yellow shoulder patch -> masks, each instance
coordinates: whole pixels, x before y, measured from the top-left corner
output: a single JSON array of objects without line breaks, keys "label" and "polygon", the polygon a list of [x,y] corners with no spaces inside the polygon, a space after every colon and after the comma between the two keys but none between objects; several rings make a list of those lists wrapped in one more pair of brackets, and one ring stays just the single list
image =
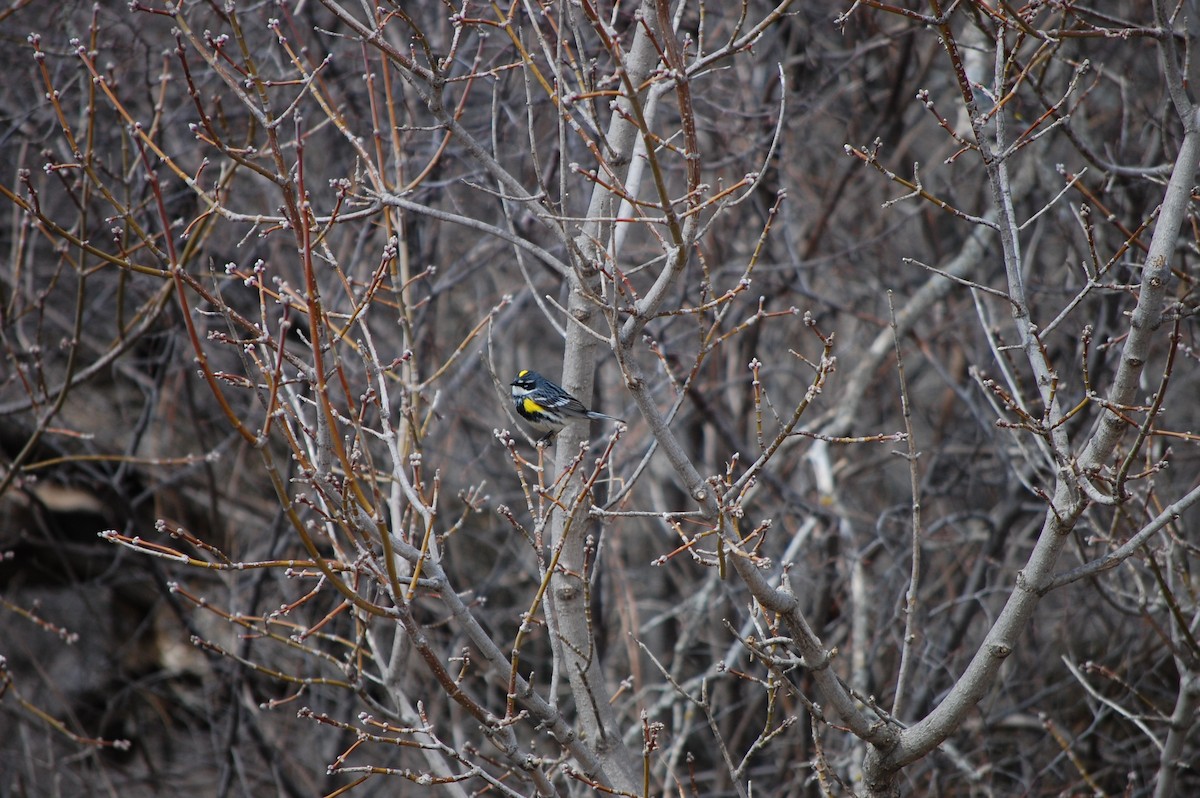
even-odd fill
[{"label": "yellow shoulder patch", "polygon": [[523,408],[526,413],[531,414],[536,414],[545,412],[545,409],[540,404],[527,397],[523,399]]}]

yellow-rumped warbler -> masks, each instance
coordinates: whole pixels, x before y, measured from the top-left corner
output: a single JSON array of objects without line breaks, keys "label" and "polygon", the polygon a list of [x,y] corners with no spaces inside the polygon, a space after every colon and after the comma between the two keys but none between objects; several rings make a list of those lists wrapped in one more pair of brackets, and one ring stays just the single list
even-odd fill
[{"label": "yellow-rumped warbler", "polygon": [[535,430],[546,433],[543,439],[548,439],[562,429],[568,422],[595,419],[604,419],[621,422],[619,418],[589,410],[577,399],[565,391],[562,387],[531,370],[521,370],[511,384],[511,395],[517,413]]}]

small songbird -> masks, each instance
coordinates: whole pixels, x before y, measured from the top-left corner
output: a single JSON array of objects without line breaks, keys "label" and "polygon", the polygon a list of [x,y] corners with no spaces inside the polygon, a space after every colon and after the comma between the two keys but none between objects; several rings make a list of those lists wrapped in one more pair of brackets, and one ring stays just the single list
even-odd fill
[{"label": "small songbird", "polygon": [[511,384],[511,394],[516,412],[534,429],[545,434],[543,440],[551,438],[569,422],[604,419],[623,422],[618,418],[590,410],[556,383],[531,370],[521,370]]}]

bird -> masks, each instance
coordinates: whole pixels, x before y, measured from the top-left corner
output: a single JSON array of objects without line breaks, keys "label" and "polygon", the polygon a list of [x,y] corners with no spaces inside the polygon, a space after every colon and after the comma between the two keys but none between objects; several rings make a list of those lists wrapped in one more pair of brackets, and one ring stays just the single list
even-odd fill
[{"label": "bird", "polygon": [[520,371],[511,383],[511,395],[517,414],[536,431],[545,433],[543,440],[549,440],[571,421],[606,420],[623,423],[622,419],[591,410],[557,384],[535,371],[525,369]]}]

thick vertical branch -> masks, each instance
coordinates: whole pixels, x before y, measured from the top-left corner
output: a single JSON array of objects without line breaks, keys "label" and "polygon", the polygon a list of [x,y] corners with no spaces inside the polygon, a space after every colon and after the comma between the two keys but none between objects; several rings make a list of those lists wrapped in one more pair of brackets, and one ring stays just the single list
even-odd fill
[{"label": "thick vertical branch", "polygon": [[[636,787],[635,775],[640,769],[622,742],[588,619],[584,546],[586,505],[578,499],[582,484],[574,480],[564,496],[563,506],[577,508],[573,517],[557,512],[552,525],[552,545],[563,546],[558,568],[551,582],[550,600],[562,646],[562,662],[574,696],[581,730],[595,743],[606,783],[626,791]],[[568,317],[562,383],[573,395],[591,396],[597,339],[594,334],[596,306],[588,297],[598,294],[599,264],[605,256],[603,244],[613,233],[612,215],[619,200],[599,184],[594,188],[585,219],[576,238],[578,257],[568,278]],[[622,175],[627,173],[641,132],[631,121],[631,97],[619,95],[606,132],[610,169]],[[641,87],[658,63],[658,53],[648,31],[639,25],[631,47],[617,67],[626,71],[624,86]],[[570,425],[558,435],[556,461],[563,464],[573,458],[588,434],[585,425]],[[650,25],[657,17],[652,0],[645,0],[638,13]],[[631,195],[637,195],[637,186],[624,187]]]}]

